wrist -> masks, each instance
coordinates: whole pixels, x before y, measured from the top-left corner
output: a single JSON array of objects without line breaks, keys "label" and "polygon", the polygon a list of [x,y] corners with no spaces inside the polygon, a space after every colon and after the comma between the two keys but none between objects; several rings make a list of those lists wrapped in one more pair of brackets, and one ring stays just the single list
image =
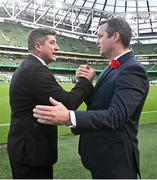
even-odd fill
[{"label": "wrist", "polygon": [[76,126],[76,119],[74,111],[71,111],[70,109],[69,114],[69,123],[65,125],[70,128],[75,128]]}]

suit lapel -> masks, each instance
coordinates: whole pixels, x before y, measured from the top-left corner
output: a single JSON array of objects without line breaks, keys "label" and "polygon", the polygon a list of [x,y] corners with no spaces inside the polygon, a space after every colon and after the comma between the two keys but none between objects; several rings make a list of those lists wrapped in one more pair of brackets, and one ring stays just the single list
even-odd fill
[{"label": "suit lapel", "polygon": [[96,90],[100,85],[105,77],[105,75],[106,77],[111,70],[112,70],[111,66],[108,66],[104,71],[104,73],[103,71],[101,75],[100,73],[100,76],[97,82],[95,88],[95,92]]},{"label": "suit lapel", "polygon": [[[98,87],[100,86],[104,79],[109,73],[112,69],[111,66],[108,66],[104,71],[104,73],[103,71],[101,75],[100,73],[100,77],[99,77],[94,89],[93,96],[97,90]],[[119,60],[121,64],[121,65],[126,62],[129,58],[133,57],[134,55],[132,52],[132,51],[129,52],[120,57]]]},{"label": "suit lapel", "polygon": [[[108,65],[106,69],[101,73],[96,84],[95,88],[97,88],[101,83],[105,76],[107,76],[110,71],[112,70],[111,66]],[[132,56],[134,56],[131,50],[130,52],[129,52],[125,54],[119,58],[120,63],[122,64],[126,61]]]}]

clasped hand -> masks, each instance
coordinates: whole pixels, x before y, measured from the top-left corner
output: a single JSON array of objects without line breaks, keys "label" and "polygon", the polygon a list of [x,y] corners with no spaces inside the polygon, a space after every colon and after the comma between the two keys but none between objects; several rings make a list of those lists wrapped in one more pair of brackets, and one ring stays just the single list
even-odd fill
[{"label": "clasped hand", "polygon": [[95,76],[95,70],[88,65],[86,64],[82,65],[79,65],[81,66],[77,69],[79,70],[76,70],[76,77],[78,81],[80,78],[81,77],[85,77],[86,78],[91,82],[92,82]]}]

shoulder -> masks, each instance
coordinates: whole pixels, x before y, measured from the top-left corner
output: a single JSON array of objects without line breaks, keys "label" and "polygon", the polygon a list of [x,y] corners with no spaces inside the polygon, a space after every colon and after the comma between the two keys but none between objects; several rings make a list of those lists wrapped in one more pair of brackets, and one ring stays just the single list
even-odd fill
[{"label": "shoulder", "polygon": [[124,86],[124,87],[127,86],[131,88],[136,87],[142,87],[147,89],[147,88],[149,85],[148,75],[143,65],[136,60],[131,59],[129,60],[125,63],[124,64],[121,68],[121,69],[117,77],[117,81],[116,84],[120,84]]},{"label": "shoulder", "polygon": [[134,73],[138,72],[136,73],[140,72],[146,74],[146,71],[144,66],[140,63],[136,57],[132,55],[132,56],[125,61],[121,66],[121,72],[126,71],[127,71],[131,73],[135,72]]}]

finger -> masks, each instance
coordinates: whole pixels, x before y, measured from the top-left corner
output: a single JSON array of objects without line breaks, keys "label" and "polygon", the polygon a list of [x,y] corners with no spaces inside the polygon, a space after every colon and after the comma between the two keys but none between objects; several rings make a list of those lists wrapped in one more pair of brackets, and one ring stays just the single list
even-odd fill
[{"label": "finger", "polygon": [[86,68],[90,69],[92,67],[88,64],[83,64],[87,67]]},{"label": "finger", "polygon": [[53,119],[51,118],[55,117],[51,114],[53,113],[47,113],[47,114],[44,112],[43,111],[41,112],[37,111],[39,112],[33,113],[33,116],[36,118],[47,120]]},{"label": "finger", "polygon": [[35,112],[39,110],[44,111],[51,111],[52,106],[39,105],[35,105],[37,106],[33,109],[33,112]]},{"label": "finger", "polygon": [[51,111],[45,111],[38,109],[34,108],[33,111],[34,114],[41,115],[48,116],[52,114]]},{"label": "finger", "polygon": [[82,74],[77,74],[77,78],[84,77],[86,75]]},{"label": "finger", "polygon": [[81,74],[77,77],[83,77],[87,78],[89,77],[83,74]]},{"label": "finger", "polygon": [[89,69],[85,68],[80,68],[80,69],[76,71],[81,72],[87,72],[85,73],[89,72]]},{"label": "finger", "polygon": [[81,68],[89,69],[89,65],[87,64],[81,64],[80,67]]},{"label": "finger", "polygon": [[90,74],[88,70],[84,70],[86,71],[79,71],[75,74]]},{"label": "finger", "polygon": [[41,119],[37,119],[38,122],[42,124],[54,125],[52,123],[52,122]]},{"label": "finger", "polygon": [[82,72],[78,74],[82,74],[88,76],[89,74],[90,73]]},{"label": "finger", "polygon": [[57,101],[51,97],[50,96],[49,100],[52,105],[55,106],[61,103]]}]

